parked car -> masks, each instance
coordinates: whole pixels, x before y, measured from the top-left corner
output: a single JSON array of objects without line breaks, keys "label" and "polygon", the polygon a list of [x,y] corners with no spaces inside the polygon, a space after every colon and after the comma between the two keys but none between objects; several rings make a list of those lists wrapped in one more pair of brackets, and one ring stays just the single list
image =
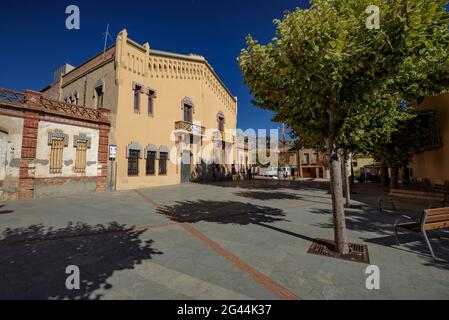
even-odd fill
[{"label": "parked car", "polygon": [[269,168],[261,168],[259,172],[259,175],[269,177],[277,177],[278,175],[278,168],[276,167],[271,167]]},{"label": "parked car", "polygon": [[382,181],[381,180],[380,176],[376,173],[361,173],[359,177],[356,178],[358,182],[363,183],[370,182],[374,183],[378,183]]},{"label": "parked car", "polygon": [[381,180],[380,176],[376,173],[368,173],[367,176],[368,181],[369,181],[373,183],[380,183],[381,181]]},{"label": "parked car", "polygon": [[290,177],[292,174],[292,169],[289,167],[281,167],[283,168],[279,168],[279,174],[285,178]]}]

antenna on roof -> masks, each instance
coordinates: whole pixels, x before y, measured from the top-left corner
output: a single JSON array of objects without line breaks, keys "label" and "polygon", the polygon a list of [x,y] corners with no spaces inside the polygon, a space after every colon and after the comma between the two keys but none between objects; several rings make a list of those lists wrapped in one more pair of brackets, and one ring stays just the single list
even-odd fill
[{"label": "antenna on roof", "polygon": [[107,24],[106,32],[104,34],[105,39],[104,43],[103,58],[104,59],[107,46],[108,37],[112,42],[114,41],[111,36],[109,32],[109,24]]}]

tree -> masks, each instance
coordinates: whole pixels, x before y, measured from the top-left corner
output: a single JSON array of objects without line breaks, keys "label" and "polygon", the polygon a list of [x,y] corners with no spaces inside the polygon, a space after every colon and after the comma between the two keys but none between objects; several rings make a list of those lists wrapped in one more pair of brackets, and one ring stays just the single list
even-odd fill
[{"label": "tree", "polygon": [[[282,20],[275,20],[278,36],[266,45],[262,45],[251,37],[247,37],[247,48],[242,50],[239,61],[245,81],[255,98],[254,103],[261,107],[275,112],[275,119],[285,123],[309,141],[324,141],[330,164],[334,233],[337,250],[341,255],[349,252],[342,193],[342,176],[338,147],[361,139],[366,134],[372,141],[386,133],[393,131],[398,118],[402,116],[399,104],[404,99],[440,94],[448,88],[449,53],[448,16],[444,7],[447,1],[409,0],[390,1],[386,0],[313,0],[309,9],[299,9],[291,13],[286,13]],[[367,29],[366,20],[368,16],[365,12],[373,4],[381,9],[381,29]],[[376,130],[367,133],[364,128],[372,128],[371,122],[376,122]]]},{"label": "tree", "polygon": [[406,112],[410,115],[408,118],[398,122],[396,126],[396,130],[388,137],[378,141],[372,145],[370,153],[374,156],[375,160],[392,169],[392,174],[390,188],[398,188],[399,173],[399,169],[406,167],[411,163],[415,153],[420,152],[423,147],[428,147],[433,144],[428,141],[432,139],[432,132],[435,127],[438,120],[437,115],[432,111],[418,111],[415,109],[408,109]]}]

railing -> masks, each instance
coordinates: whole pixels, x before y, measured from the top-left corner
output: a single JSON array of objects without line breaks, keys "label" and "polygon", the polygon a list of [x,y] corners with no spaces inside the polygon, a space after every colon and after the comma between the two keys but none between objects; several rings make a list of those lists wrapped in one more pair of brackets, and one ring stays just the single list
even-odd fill
[{"label": "railing", "polygon": [[41,107],[42,111],[43,111],[65,115],[72,115],[76,117],[85,118],[83,119],[102,120],[103,118],[102,111],[100,110],[79,106],[66,103],[61,101],[57,101],[44,98],[41,98]]},{"label": "railing", "polygon": [[235,136],[226,132],[216,131],[215,131],[213,136],[213,140],[216,141],[222,141],[227,143],[234,144],[235,142]]},{"label": "railing", "polygon": [[231,134],[224,132],[222,132],[222,139],[224,142],[234,144],[235,142],[235,137]]},{"label": "railing", "polygon": [[0,102],[4,102],[19,105],[25,104],[25,95],[23,92],[19,92],[12,90],[8,89],[0,88]]},{"label": "railing", "polygon": [[23,108],[31,108],[27,103],[29,98],[33,105],[33,110],[36,110],[36,105],[38,105],[38,110],[44,113],[54,114],[62,116],[66,116],[86,120],[100,122],[109,122],[107,115],[107,109],[94,109],[86,107],[69,104],[61,101],[52,100],[45,98],[38,92],[33,92],[30,99],[29,93],[25,92],[20,92],[8,89],[0,88],[0,105],[2,102],[8,105],[17,106]]},{"label": "railing", "polygon": [[181,130],[186,131],[192,134],[199,135],[204,135],[206,130],[205,127],[200,126],[189,122],[183,121],[177,121],[179,122],[175,122],[175,130]]}]

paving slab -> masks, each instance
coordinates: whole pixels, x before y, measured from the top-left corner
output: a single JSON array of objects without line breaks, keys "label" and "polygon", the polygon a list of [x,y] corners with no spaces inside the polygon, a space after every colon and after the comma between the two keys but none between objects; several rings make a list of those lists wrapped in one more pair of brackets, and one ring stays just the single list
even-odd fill
[{"label": "paving slab", "polygon": [[[449,299],[449,249],[447,232],[435,237],[431,240],[440,259],[437,263],[429,257],[426,246],[419,237],[404,236],[404,243],[401,247],[395,243],[391,226],[397,216],[391,213],[379,213],[375,207],[376,190],[369,185],[357,188],[353,209],[347,209],[348,237],[353,242],[368,245],[371,263],[379,267],[381,274],[381,290],[368,290],[365,285],[367,265],[308,254],[307,250],[314,238],[332,239],[333,235],[330,197],[324,181],[320,184],[255,181],[242,183],[190,184],[121,192],[4,203],[0,217],[0,299],[277,299],[283,297],[297,297],[305,299]],[[79,266],[81,273],[81,290],[70,291],[65,288],[65,268],[71,264]],[[176,218],[182,217],[186,223],[180,225]]]}]

